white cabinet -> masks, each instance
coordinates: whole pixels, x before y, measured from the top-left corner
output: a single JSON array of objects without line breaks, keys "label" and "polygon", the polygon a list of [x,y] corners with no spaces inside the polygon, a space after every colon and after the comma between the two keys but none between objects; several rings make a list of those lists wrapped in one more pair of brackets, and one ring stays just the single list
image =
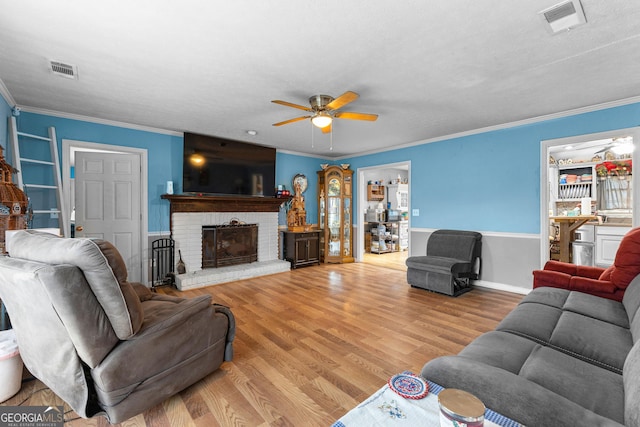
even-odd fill
[{"label": "white cabinet", "polygon": [[390,208],[393,210],[408,211],[409,206],[409,197],[408,184],[394,184],[387,186],[387,200],[390,204]]},{"label": "white cabinet", "polygon": [[604,226],[596,226],[596,258],[595,262],[597,266],[603,267],[607,267],[613,264],[617,250],[623,237],[630,229],[630,227]]}]

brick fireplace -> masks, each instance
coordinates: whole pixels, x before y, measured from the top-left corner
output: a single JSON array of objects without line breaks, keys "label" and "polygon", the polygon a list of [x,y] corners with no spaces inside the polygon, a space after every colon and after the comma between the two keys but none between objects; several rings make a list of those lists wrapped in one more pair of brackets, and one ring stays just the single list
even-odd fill
[{"label": "brick fireplace", "polygon": [[[176,275],[176,286],[181,290],[190,289],[281,272],[290,270],[289,262],[279,259],[279,247],[278,214],[280,206],[285,200],[272,198],[217,196],[163,195],[162,198],[170,200],[170,221],[171,235],[175,242],[176,254],[179,249],[186,266],[186,274]],[[256,224],[258,237],[257,252],[257,262],[214,268],[202,268],[202,248],[203,227],[222,225],[227,225],[233,222],[244,224]]]}]

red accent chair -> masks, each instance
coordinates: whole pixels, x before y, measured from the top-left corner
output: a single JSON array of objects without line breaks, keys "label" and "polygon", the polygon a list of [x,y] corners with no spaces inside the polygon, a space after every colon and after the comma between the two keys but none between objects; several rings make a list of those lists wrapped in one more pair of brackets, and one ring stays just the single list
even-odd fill
[{"label": "red accent chair", "polygon": [[615,257],[614,264],[606,269],[598,267],[582,266],[551,260],[546,263],[543,270],[533,270],[533,288],[547,286],[582,292],[614,300],[621,301],[628,285],[640,272],[640,227],[631,230],[623,237]]}]

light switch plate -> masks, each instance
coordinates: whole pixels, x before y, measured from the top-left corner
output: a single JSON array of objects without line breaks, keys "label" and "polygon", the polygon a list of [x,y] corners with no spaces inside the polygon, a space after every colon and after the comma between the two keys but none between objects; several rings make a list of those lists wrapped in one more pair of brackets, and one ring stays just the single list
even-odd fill
[{"label": "light switch plate", "polygon": [[412,216],[416,217],[419,216],[419,209],[412,209]]}]

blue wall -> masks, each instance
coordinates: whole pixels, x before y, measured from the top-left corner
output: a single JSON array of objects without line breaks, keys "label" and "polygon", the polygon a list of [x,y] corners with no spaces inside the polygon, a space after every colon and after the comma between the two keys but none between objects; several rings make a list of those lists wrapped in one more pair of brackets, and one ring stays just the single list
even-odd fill
[{"label": "blue wall", "polygon": [[[352,169],[402,162],[411,161],[411,209],[419,209],[421,215],[412,218],[412,228],[459,228],[485,231],[539,234],[540,141],[545,140],[640,126],[640,103],[636,103],[577,115],[423,144],[395,150],[336,161],[284,153],[277,153],[276,183],[291,189],[291,178],[298,173],[304,173],[310,185],[305,193],[308,222],[317,223],[317,171],[322,163],[350,163]],[[169,227],[168,202],[159,198],[165,191],[166,181],[173,179],[176,193],[181,192],[182,172],[182,137],[23,112],[18,119],[18,128],[24,132],[45,135],[49,126],[55,126],[59,142],[68,139],[147,149],[149,154],[149,231],[167,231]],[[6,147],[6,118],[0,126],[0,142]],[[0,116],[10,116],[10,108],[3,100],[0,104]],[[354,185],[354,202],[357,202],[357,181]],[[279,222],[286,223],[282,214]]]},{"label": "blue wall", "polygon": [[[305,206],[307,223],[316,224],[318,221],[318,212],[317,193],[318,177],[316,172],[321,169],[320,164],[329,162],[315,157],[308,157],[278,152],[276,162],[277,166],[276,175],[276,183],[284,185],[293,194],[292,180],[295,175],[300,173],[307,177],[308,185],[307,190],[302,194],[305,198]],[[286,224],[286,217],[281,209],[280,224]]]},{"label": "blue wall", "polygon": [[411,161],[411,209],[419,209],[420,215],[412,218],[411,226],[417,228],[447,228],[536,234],[540,233],[540,142],[545,140],[640,126],[640,103],[618,107],[467,136],[419,145],[387,152],[351,158],[342,161],[351,164],[352,169],[399,162]]},{"label": "blue wall", "polygon": [[[47,136],[48,127],[55,126],[60,153],[63,139],[130,147],[148,150],[148,181],[149,199],[148,203],[149,221],[149,231],[167,231],[169,227],[169,202],[159,197],[166,192],[166,181],[173,180],[176,186],[176,192],[181,192],[182,176],[182,158],[183,146],[182,137],[101,124],[26,112],[22,112],[17,119],[17,123],[19,131],[37,135]],[[20,153],[25,157],[30,157],[23,147]]]}]

